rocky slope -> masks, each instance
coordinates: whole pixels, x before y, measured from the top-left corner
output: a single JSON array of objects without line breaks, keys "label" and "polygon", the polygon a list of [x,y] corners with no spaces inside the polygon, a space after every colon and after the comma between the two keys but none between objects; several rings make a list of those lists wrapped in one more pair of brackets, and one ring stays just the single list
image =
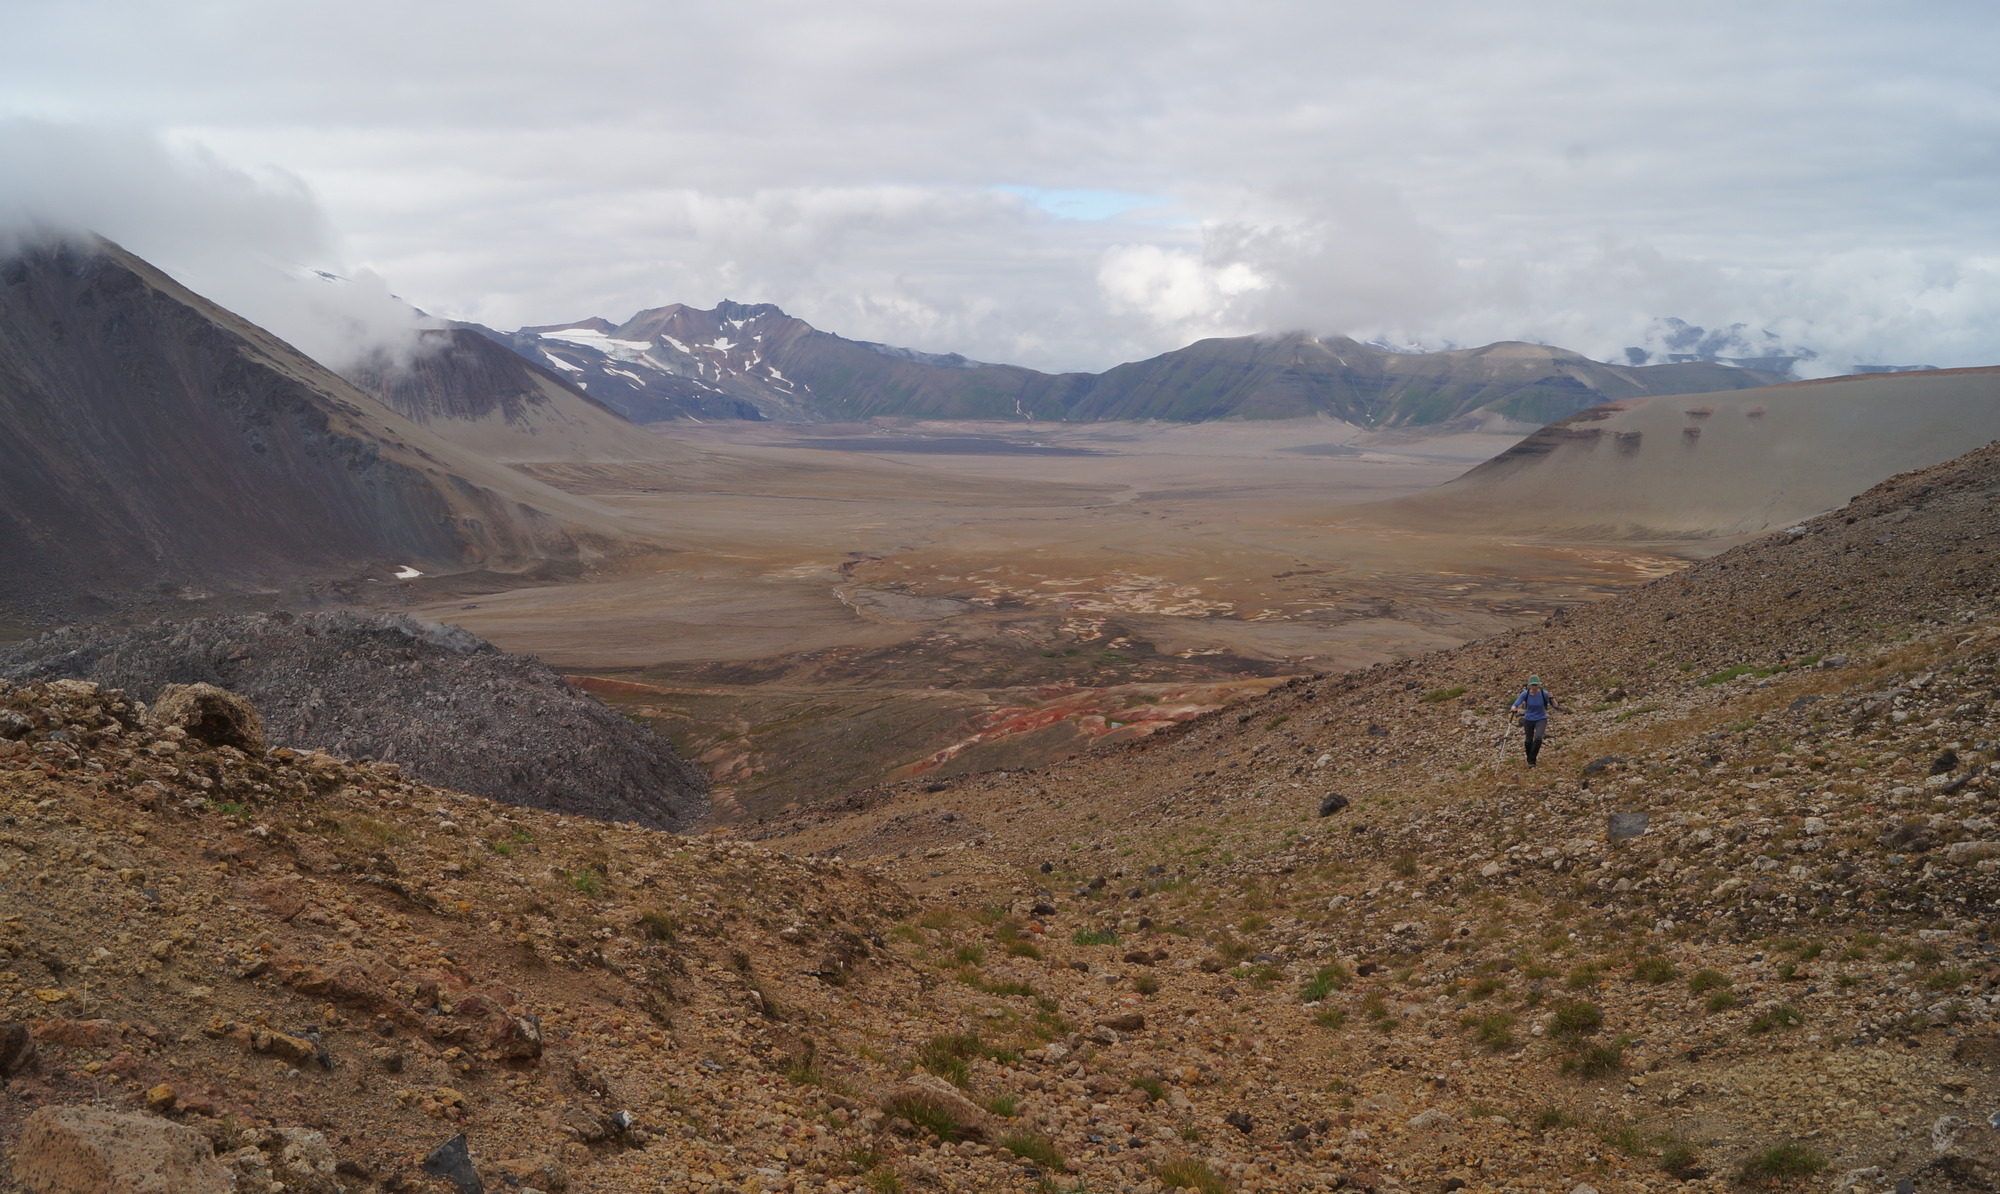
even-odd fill
[{"label": "rocky slope", "polygon": [[[0,807],[0,1016],[9,1072],[0,1144],[38,1107],[90,1101],[196,1129],[237,1173],[278,1175],[288,1189],[452,1189],[418,1165],[458,1131],[490,1190],[1567,1191],[1992,1189],[2000,1160],[1994,897],[2000,894],[2000,447],[1880,485],[1845,509],[1546,625],[1356,675],[1312,679],[1131,746],[1051,768],[876,790],[836,817],[754,828],[764,842],[693,841],[492,805],[316,755],[241,756],[146,722],[118,695],[63,682],[9,691]],[[1568,700],[1542,768],[1526,771],[1498,711],[1533,670]],[[44,1118],[15,1172],[38,1165],[52,1129]]]},{"label": "rocky slope", "polygon": [[413,566],[427,572],[479,565],[498,569],[601,552],[625,534],[615,515],[433,436],[263,331],[202,299],[113,244],[31,246],[0,265],[0,557],[0,606],[59,609],[142,591],[254,587]]},{"label": "rocky slope", "polygon": [[536,658],[507,654],[461,629],[399,617],[283,613],[161,624],[122,633],[73,627],[0,651],[0,676],[17,682],[74,679],[102,683],[151,702],[166,685],[209,683],[249,698],[262,713],[270,740],[282,746],[397,763],[417,780],[505,802],[667,830],[688,829],[705,816],[707,779],[664,739],[575,689]]},{"label": "rocky slope", "polygon": [[1560,349],[1514,342],[1429,355],[1386,352],[1344,337],[1323,339],[1302,334],[1212,339],[1098,374],[1054,374],[856,341],[825,333],[771,305],[724,303],[705,311],[678,304],[641,312],[617,326],[602,318],[504,333],[478,329],[537,363],[562,372],[595,397],[639,422],[711,417],[847,422],[876,418],[1202,421],[1229,417],[1286,418],[1325,414],[1365,427],[1425,426],[1476,416],[1542,424],[1608,400],[1644,395],[1736,390],[1782,381],[1780,375],[1701,361],[1634,367],[1606,365]]}]

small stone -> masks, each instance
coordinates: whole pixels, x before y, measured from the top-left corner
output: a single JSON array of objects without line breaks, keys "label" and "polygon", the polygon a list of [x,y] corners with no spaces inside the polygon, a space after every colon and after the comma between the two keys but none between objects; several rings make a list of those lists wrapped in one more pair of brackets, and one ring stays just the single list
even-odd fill
[{"label": "small stone", "polygon": [[1343,795],[1336,793],[1331,793],[1324,797],[1318,807],[1318,815],[1323,818],[1333,815],[1349,807],[1350,803],[1349,799]]},{"label": "small stone", "polygon": [[1479,871],[1480,877],[1491,879],[1501,874],[1503,868],[1496,860],[1483,865]]},{"label": "small stone", "polygon": [[177,1101],[177,1093],[171,1085],[163,1083],[148,1089],[145,1093],[145,1099],[148,1106],[156,1112],[164,1113],[172,1110]]},{"label": "small stone", "polygon": [[420,1167],[423,1172],[450,1181],[460,1194],[485,1194],[485,1188],[470,1156],[466,1136],[462,1132],[438,1145],[425,1159]]},{"label": "small stone", "polygon": [[281,1032],[258,1030],[252,1034],[252,1048],[255,1052],[274,1055],[295,1065],[301,1065],[316,1058],[319,1052],[318,1046],[310,1040]]}]

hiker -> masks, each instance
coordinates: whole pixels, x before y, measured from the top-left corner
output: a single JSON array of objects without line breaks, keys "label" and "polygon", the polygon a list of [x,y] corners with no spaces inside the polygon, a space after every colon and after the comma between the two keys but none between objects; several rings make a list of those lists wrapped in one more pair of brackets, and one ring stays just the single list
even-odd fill
[{"label": "hiker", "polygon": [[1546,735],[1548,712],[1561,709],[1554,696],[1543,688],[1538,676],[1531,676],[1525,689],[1517,697],[1509,709],[1520,716],[1524,732],[1524,743],[1527,762],[1530,767],[1537,766],[1537,758]]}]

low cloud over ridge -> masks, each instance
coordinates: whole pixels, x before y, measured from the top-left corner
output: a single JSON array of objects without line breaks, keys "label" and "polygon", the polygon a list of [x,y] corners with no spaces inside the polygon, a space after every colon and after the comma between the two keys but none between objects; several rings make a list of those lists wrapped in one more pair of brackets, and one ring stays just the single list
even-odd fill
[{"label": "low cloud over ridge", "polygon": [[264,327],[335,370],[380,353],[398,357],[416,350],[415,330],[427,322],[390,292],[385,281],[371,271],[332,276],[324,267],[339,264],[336,236],[323,209],[303,181],[275,170],[252,174],[195,145],[173,145],[145,129],[13,119],[0,122],[0,252],[33,239],[107,237],[161,267],[189,288]]}]

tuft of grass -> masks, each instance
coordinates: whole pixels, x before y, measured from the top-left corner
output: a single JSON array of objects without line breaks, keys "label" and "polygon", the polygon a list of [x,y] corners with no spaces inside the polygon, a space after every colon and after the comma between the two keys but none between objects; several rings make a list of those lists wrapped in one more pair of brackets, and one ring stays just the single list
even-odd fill
[{"label": "tuft of grass", "polygon": [[900,1117],[945,1142],[956,1142],[965,1134],[965,1127],[951,1108],[940,1100],[913,1093],[906,1093],[887,1100],[883,1105],[883,1110],[892,1115]]},{"label": "tuft of grass", "polygon": [[680,927],[677,918],[660,910],[655,909],[642,912],[639,918],[643,934],[649,939],[670,943],[676,940]]},{"label": "tuft of grass", "polygon": [[1322,1009],[1315,1017],[1315,1022],[1322,1027],[1335,1030],[1342,1028],[1346,1021],[1347,1016],[1345,1011],[1340,1009]]},{"label": "tuft of grass", "polygon": [[563,876],[568,885],[578,893],[594,898],[602,894],[603,886],[602,876],[595,870],[586,868],[578,871],[564,871]]},{"label": "tuft of grass", "polygon": [[1564,1062],[1563,1069],[1584,1078],[1602,1077],[1619,1071],[1624,1067],[1623,1050],[1628,1042],[1627,1038],[1621,1037],[1614,1041],[1588,1047]]},{"label": "tuft of grass", "polygon": [[1031,1133],[1016,1133],[1005,1137],[1001,1143],[1002,1147],[1016,1156],[1051,1172],[1066,1172],[1068,1167],[1065,1159],[1053,1143],[1045,1137]]},{"label": "tuft of grass", "polygon": [[1691,1143],[1670,1137],[1662,1146],[1658,1159],[1658,1168],[1676,1180],[1687,1181],[1701,1176],[1698,1151]]},{"label": "tuft of grass", "polygon": [[1778,1179],[1809,1177],[1825,1169],[1828,1163],[1823,1156],[1805,1145],[1789,1142],[1768,1147],[1746,1159],[1738,1175],[1745,1182],[1768,1182]]},{"label": "tuft of grass", "polygon": [[1633,964],[1633,975],[1635,979],[1656,985],[1671,981],[1678,976],[1678,972],[1670,960],[1662,956],[1653,956],[1640,959]]},{"label": "tuft of grass", "polygon": [[1346,968],[1337,963],[1320,968],[1301,990],[1301,1002],[1319,1002],[1333,992],[1344,988],[1350,977]]},{"label": "tuft of grass", "polygon": [[993,1114],[1001,1118],[1014,1118],[1019,1112],[1019,1100],[1017,1096],[1003,1093],[992,1098],[985,1105],[986,1109]]},{"label": "tuft of grass", "polygon": [[1517,1021],[1515,1015],[1504,1012],[1496,1012],[1481,1016],[1469,1016],[1462,1022],[1473,1031],[1476,1038],[1490,1050],[1497,1053],[1513,1047],[1517,1042],[1511,1031]]},{"label": "tuft of grass", "polygon": [[1040,960],[1044,955],[1037,945],[1029,941],[1023,940],[1017,940],[1006,944],[1005,953],[1012,957],[1022,957],[1036,960]]},{"label": "tuft of grass", "polygon": [[1636,1124],[1624,1123],[1606,1127],[1600,1130],[1599,1137],[1607,1145],[1629,1156],[1642,1157],[1650,1155],[1651,1149],[1645,1134]]},{"label": "tuft of grass", "polygon": [[1133,1089],[1138,1090],[1145,1094],[1149,1102],[1156,1102],[1166,1097],[1166,1089],[1163,1083],[1158,1080],[1149,1078],[1137,1078],[1131,1080],[1130,1085]]},{"label": "tuft of grass", "polygon": [[970,1081],[969,1059],[983,1053],[983,1044],[975,1034],[947,1034],[930,1038],[918,1051],[916,1063],[919,1067],[962,1088],[968,1086]]},{"label": "tuft of grass", "polygon": [[786,1066],[785,1075],[788,1081],[796,1085],[820,1086],[824,1084],[824,1076],[817,1066],[817,1057],[809,1051],[805,1056],[794,1060]]},{"label": "tuft of grass", "polygon": [[962,966],[977,966],[984,961],[984,950],[980,946],[967,944],[960,946],[955,950],[952,959],[954,964]]},{"label": "tuft of grass", "polygon": [[1077,929],[1072,937],[1072,943],[1078,946],[1103,946],[1116,945],[1118,941],[1116,933],[1108,930]]},{"label": "tuft of grass", "polygon": [[1581,1126],[1582,1121],[1563,1109],[1552,1105],[1539,1110],[1530,1122],[1539,1131],[1561,1130]]},{"label": "tuft of grass", "polygon": [[1586,990],[1602,984],[1602,967],[1596,963],[1582,963],[1571,969],[1564,981],[1565,987],[1574,990]]},{"label": "tuft of grass", "polygon": [[1406,851],[1398,855],[1392,865],[1392,870],[1396,875],[1406,878],[1412,877],[1418,873],[1418,860],[1414,853]]},{"label": "tuft of grass", "polygon": [[1701,969],[1689,978],[1689,989],[1691,994],[1700,995],[1713,990],[1727,988],[1732,985],[1732,980],[1718,971],[1711,969]]},{"label": "tuft of grass", "polygon": [[1714,992],[1709,996],[1705,1003],[1705,1010],[1711,1014],[1725,1011],[1737,1006],[1738,1000],[1732,991],[1725,989]]},{"label": "tuft of grass", "polygon": [[1748,1027],[1748,1031],[1754,1034],[1759,1034],[1778,1029],[1787,1029],[1796,1028],[1804,1022],[1803,1014],[1788,1005],[1780,1005],[1769,1009],[1757,1016]]},{"label": "tuft of grass", "polygon": [[1157,994],[1161,988],[1161,984],[1157,978],[1149,974],[1140,974],[1132,980],[1133,989],[1139,994],[1147,996]]},{"label": "tuft of grass", "polygon": [[1423,700],[1430,703],[1439,703],[1457,698],[1463,695],[1467,690],[1465,686],[1460,685],[1433,690],[1424,695]]},{"label": "tuft of grass", "polygon": [[1476,1001],[1505,990],[1506,984],[1503,980],[1496,976],[1489,975],[1478,980],[1471,986],[1467,992],[1469,999]]},{"label": "tuft of grass", "polygon": [[1964,969],[1954,966],[1940,969],[1926,978],[1924,986],[1931,991],[1942,991],[1955,989],[1968,981],[1968,974]]},{"label": "tuft of grass", "polygon": [[1596,1033],[1603,1026],[1603,1012],[1597,1005],[1583,999],[1563,1002],[1556,1010],[1551,1030],[1558,1038],[1573,1039]]},{"label": "tuft of grass", "polygon": [[1204,1161],[1180,1156],[1162,1163],[1154,1172],[1155,1178],[1168,1190],[1193,1189],[1203,1194],[1228,1194],[1225,1182]]}]

